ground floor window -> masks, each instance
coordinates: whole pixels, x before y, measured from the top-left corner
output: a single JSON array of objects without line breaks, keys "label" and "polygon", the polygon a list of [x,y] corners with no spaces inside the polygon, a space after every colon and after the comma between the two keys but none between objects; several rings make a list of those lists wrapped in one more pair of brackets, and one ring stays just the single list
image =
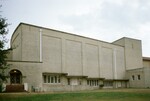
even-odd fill
[{"label": "ground floor window", "polygon": [[140,80],[141,78],[141,76],[139,75],[137,75],[137,79]]},{"label": "ground floor window", "polygon": [[94,86],[99,86],[99,84],[98,80],[87,80],[87,85]]},{"label": "ground floor window", "polygon": [[109,87],[113,86],[113,81],[104,81],[104,85],[105,87]]},{"label": "ground floor window", "polygon": [[60,83],[60,76],[59,75],[55,75],[45,74],[44,73],[43,78],[44,83],[53,83],[51,84],[56,83]]},{"label": "ground floor window", "polygon": [[68,80],[68,85],[70,85],[70,78],[66,79]]},{"label": "ground floor window", "polygon": [[132,80],[135,80],[135,78],[133,74],[132,76]]}]

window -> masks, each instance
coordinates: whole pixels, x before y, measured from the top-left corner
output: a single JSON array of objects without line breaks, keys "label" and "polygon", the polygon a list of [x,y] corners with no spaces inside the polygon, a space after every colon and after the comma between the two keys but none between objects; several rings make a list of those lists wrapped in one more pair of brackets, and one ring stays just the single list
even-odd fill
[{"label": "window", "polygon": [[94,86],[98,86],[99,85],[98,80],[87,80],[87,85]]},{"label": "window", "polygon": [[58,77],[57,80],[58,78],[58,83],[60,83],[60,76],[58,76]]},{"label": "window", "polygon": [[132,80],[135,80],[135,78],[133,74],[132,76]]},{"label": "window", "polygon": [[54,83],[53,80],[54,82],[53,78],[55,77],[51,76],[51,83]]},{"label": "window", "polygon": [[82,85],[82,79],[77,80],[79,81],[79,85]]},{"label": "window", "polygon": [[48,83],[50,83],[50,76],[48,76]]},{"label": "window", "polygon": [[55,83],[57,83],[57,76],[55,76]]},{"label": "window", "polygon": [[44,83],[46,83],[46,75],[44,75]]},{"label": "window", "polygon": [[87,85],[90,85],[89,80],[87,80]]},{"label": "window", "polygon": [[50,75],[46,74],[48,75],[43,75],[44,83],[56,83],[54,84],[59,83],[60,83],[60,76],[56,75]]},{"label": "window", "polygon": [[113,86],[113,81],[104,81],[104,86],[109,87]]},{"label": "window", "polygon": [[137,79],[140,80],[141,79],[140,75],[137,75]]},{"label": "window", "polygon": [[70,78],[68,78],[68,85],[70,85]]}]

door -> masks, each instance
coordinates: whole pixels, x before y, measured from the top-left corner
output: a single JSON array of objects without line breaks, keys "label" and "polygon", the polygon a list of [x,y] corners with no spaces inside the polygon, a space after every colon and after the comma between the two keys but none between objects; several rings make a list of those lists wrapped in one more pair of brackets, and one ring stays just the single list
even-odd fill
[{"label": "door", "polygon": [[22,75],[20,71],[18,70],[11,70],[10,73],[10,83],[13,84],[21,84],[22,80]]}]

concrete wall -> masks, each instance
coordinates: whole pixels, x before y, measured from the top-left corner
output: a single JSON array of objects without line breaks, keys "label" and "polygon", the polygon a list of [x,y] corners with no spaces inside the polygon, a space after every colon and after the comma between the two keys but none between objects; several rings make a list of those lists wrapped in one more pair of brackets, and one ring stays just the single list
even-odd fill
[{"label": "concrete wall", "polygon": [[143,67],[149,67],[150,69],[150,60],[143,60]]},{"label": "concrete wall", "polygon": [[143,67],[142,54],[142,50],[141,41],[139,40],[128,38],[123,38],[119,40],[118,40],[112,43],[115,44],[119,45],[124,46],[125,50],[125,62],[126,70],[137,69],[137,68],[141,68]]},{"label": "concrete wall", "polygon": [[[143,88],[145,88],[145,71],[144,73],[143,68],[138,68],[140,69],[128,70],[126,76],[127,74],[127,78],[129,78],[129,86],[131,87],[140,88],[138,87]],[[140,80],[138,79],[138,75],[140,75]],[[134,75],[134,81],[133,79],[132,75],[133,77]]]},{"label": "concrete wall", "polygon": [[62,53],[61,48],[62,50],[61,45],[61,39],[56,37],[47,36],[43,34],[42,39],[43,40],[42,43],[42,54],[43,60],[42,58],[43,62],[42,67],[43,67],[42,71],[44,72],[57,73],[61,73],[62,69],[62,63],[61,56],[62,58]]},{"label": "concrete wall", "polygon": [[35,27],[26,26],[22,25],[22,61],[40,61],[40,29]]},{"label": "concrete wall", "polygon": [[[43,61],[42,66],[42,72],[57,73],[68,73],[68,75],[81,76],[81,75],[91,77],[98,78],[103,77],[107,79],[123,79],[125,74],[124,55],[124,48],[121,46],[114,45],[109,43],[87,38],[74,35],[58,31],[46,29],[34,26],[26,25],[27,24],[22,24],[20,25],[22,34],[18,34],[23,38],[20,42],[16,40],[13,42],[19,43],[17,44],[22,43],[22,48],[20,49],[19,47],[14,50],[13,49],[13,53],[14,61],[16,57],[17,59],[17,55],[14,54],[19,52],[16,50],[20,50],[20,60],[25,61],[34,61],[38,62]],[[19,29],[19,26],[18,28],[15,33],[17,33]]]},{"label": "concrete wall", "polygon": [[102,58],[101,62],[102,66],[101,64],[101,76],[108,79],[113,79],[114,75],[113,77],[113,52],[112,48],[103,47],[102,50],[102,56],[101,60]]},{"label": "concrete wall", "polygon": [[150,68],[148,67],[144,67],[143,70],[144,68],[144,72],[145,84],[145,88],[150,88],[150,77],[149,79],[150,75]]},{"label": "concrete wall", "polygon": [[82,75],[82,43],[74,40],[71,40],[67,39],[65,43],[67,44],[65,44],[66,48],[65,51],[66,49],[66,55],[65,53],[66,57],[65,55],[66,67],[66,72],[70,75]]},{"label": "concrete wall", "polygon": [[99,62],[99,54],[98,45],[90,44],[85,44],[85,65],[86,75],[90,77],[95,77],[99,78],[100,76],[99,77],[100,73],[100,71],[99,68],[100,70],[99,64],[100,60]]},{"label": "concrete wall", "polygon": [[143,68],[145,81],[145,88],[150,88],[150,78],[149,80],[150,74],[150,58],[148,57],[143,57]]},{"label": "concrete wall", "polygon": [[13,49],[12,56],[12,60],[25,61],[40,61],[40,30],[38,28],[34,27],[27,26],[23,25],[20,25],[20,27],[19,25],[13,34],[11,41],[11,46]]},{"label": "concrete wall", "polygon": [[22,58],[22,28],[23,27],[19,26],[18,27],[15,32],[14,32],[12,37],[11,40],[11,46],[13,49],[12,56],[12,60],[20,60],[21,62]]},{"label": "concrete wall", "polygon": [[[26,24],[21,24],[16,30],[12,38],[12,46],[18,46],[13,52],[13,60],[20,60],[20,62],[12,62],[12,66],[11,69],[15,68],[23,72],[26,77],[23,82],[26,82],[32,85],[36,86],[35,84],[40,85],[39,87],[45,86],[48,87],[48,84],[43,84],[43,73],[50,73],[65,74],[68,76],[61,80],[65,82],[60,84],[66,85],[66,78],[73,76],[74,77],[82,77],[86,76],[88,80],[88,78],[94,78],[98,79],[103,78],[110,80],[123,80],[125,79],[125,71],[129,69],[137,68],[141,67],[141,45],[140,41],[132,39],[125,38],[115,42],[113,44],[93,39],[88,38],[54,30]],[[34,84],[33,79],[37,79]],[[115,84],[119,85],[119,81],[118,82]],[[88,84],[84,83],[86,87],[86,85]]]},{"label": "concrete wall", "polygon": [[[9,72],[14,69],[15,69],[19,70],[22,74],[22,84],[27,83],[28,85],[28,90],[31,91],[32,86],[35,87],[43,88],[42,87],[42,80],[43,82],[42,77],[41,68],[42,70],[41,65],[41,63],[28,62],[24,62],[12,61],[14,62],[9,61],[8,64],[11,64],[9,69],[7,71],[8,75],[7,73],[8,77],[10,75]],[[8,84],[10,84],[10,78],[8,78]]]},{"label": "concrete wall", "polygon": [[[127,74],[127,78],[131,78],[129,80],[130,87],[137,87],[146,88],[150,88],[150,78],[149,80],[150,74],[150,64],[149,66],[150,62],[149,58],[145,57],[143,59],[143,67],[141,68],[130,70],[128,70],[126,76]],[[137,75],[138,76],[139,74],[141,79],[139,81],[138,79]],[[136,77],[135,78],[135,80],[133,80],[132,76]]]}]

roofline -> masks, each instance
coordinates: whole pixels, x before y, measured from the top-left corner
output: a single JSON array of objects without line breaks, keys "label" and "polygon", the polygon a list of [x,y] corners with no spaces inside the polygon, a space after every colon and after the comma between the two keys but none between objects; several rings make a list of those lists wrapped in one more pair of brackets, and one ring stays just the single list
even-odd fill
[{"label": "roofline", "polygon": [[129,71],[139,70],[144,68],[142,67],[138,68],[132,69],[129,70],[125,70],[128,72]]},{"label": "roofline", "polygon": [[103,41],[96,39],[83,36],[75,34],[76,33],[71,33],[63,31],[58,30],[45,27],[39,26],[32,24],[25,23],[21,22],[20,24],[28,25],[31,26],[44,29],[53,31],[62,33],[76,36],[84,38],[91,39],[97,41],[105,42],[106,43],[111,44],[111,43],[104,41]]},{"label": "roofline", "polygon": [[14,31],[12,36],[13,38],[14,33],[15,33],[19,26],[24,25],[32,26],[35,27],[44,29],[53,31],[62,33],[71,35],[84,38],[96,41],[105,43],[117,46],[124,47],[120,45],[116,45],[111,42],[108,42],[96,39],[84,36],[78,35],[74,33],[71,33],[63,31],[58,30],[45,27],[39,26],[32,24],[21,22],[20,23]]},{"label": "roofline", "polygon": [[26,61],[14,60],[5,60],[8,62],[18,62],[31,63],[42,63],[44,62],[34,61]]},{"label": "roofline", "polygon": [[12,43],[12,39],[14,35],[17,30],[21,25],[23,23],[20,23],[15,29],[12,34],[10,42],[11,41],[10,45]]},{"label": "roofline", "polygon": [[150,57],[143,57],[143,61],[144,60],[150,61]]},{"label": "roofline", "polygon": [[125,39],[132,39],[133,40],[140,41],[142,40],[131,38],[127,37],[123,37],[119,39],[112,42],[112,44],[120,40]]}]

